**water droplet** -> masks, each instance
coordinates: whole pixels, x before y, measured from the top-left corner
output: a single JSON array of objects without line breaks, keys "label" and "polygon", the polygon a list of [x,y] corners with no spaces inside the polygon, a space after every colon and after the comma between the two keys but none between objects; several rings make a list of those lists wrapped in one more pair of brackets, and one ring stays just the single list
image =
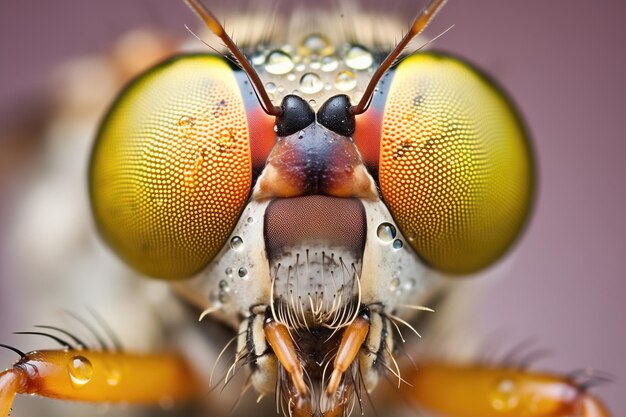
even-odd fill
[{"label": "water droplet", "polygon": [[251,58],[252,64],[258,66],[259,66],[265,63],[265,54],[261,51],[257,51],[255,52],[254,52]]},{"label": "water droplet", "polygon": [[296,75],[294,74],[288,74],[287,76],[287,80],[290,81],[295,81],[296,79]]},{"label": "water droplet", "polygon": [[78,355],[73,357],[70,361],[68,365],[68,371],[70,378],[72,384],[74,388],[80,388],[87,384],[92,379],[94,371],[93,366],[90,361],[86,358],[82,356]]},{"label": "water droplet", "polygon": [[408,240],[412,242],[417,238],[417,236],[415,232],[411,232],[408,237]]},{"label": "water droplet", "polygon": [[227,128],[224,128],[220,131],[218,139],[218,143],[221,148],[227,148],[231,146],[234,139],[235,139],[235,135],[234,134],[231,130]]},{"label": "water droplet", "polygon": [[230,291],[230,287],[228,282],[225,280],[220,280],[218,284],[221,293],[222,292],[228,292]]},{"label": "water droplet", "polygon": [[295,66],[295,70],[298,72],[301,72],[305,70],[306,69],[306,65],[304,63],[300,63]]},{"label": "water droplet", "polygon": [[244,244],[244,243],[242,238],[238,236],[234,236],[230,241],[230,248],[236,251],[239,251],[243,248]]},{"label": "water droplet", "polygon": [[328,38],[323,35],[319,34],[311,34],[303,39],[299,46],[299,52],[303,55],[311,54],[318,55],[323,55],[331,53],[333,50],[332,44]]},{"label": "water droplet", "polygon": [[314,108],[315,106],[316,108],[317,104],[316,100],[312,99],[311,98],[308,102],[310,106]]},{"label": "water droplet", "polygon": [[404,285],[404,288],[407,290],[409,290],[415,287],[416,283],[416,280],[413,278],[407,279]]},{"label": "water droplet", "polygon": [[502,412],[510,412],[516,409],[519,404],[520,400],[517,390],[516,383],[510,379],[507,378],[497,381],[495,390],[491,393],[490,400],[492,407],[496,410]]},{"label": "water droplet", "polygon": [[273,94],[277,91],[277,87],[275,83],[271,82],[269,82],[265,84],[265,88],[268,94]]},{"label": "water droplet", "polygon": [[358,70],[363,70],[367,69],[371,67],[373,63],[373,56],[367,49],[359,45],[355,45],[350,48],[346,54],[344,59],[347,66],[353,69]]},{"label": "water droplet", "polygon": [[220,280],[218,284],[219,290],[218,299],[222,304],[226,304],[230,302],[231,298],[229,294],[230,290],[230,286],[228,282],[224,280]]},{"label": "water droplet", "polygon": [[233,272],[233,268],[231,267],[227,267],[225,270],[225,274],[230,277],[231,275],[232,277]]},{"label": "water droplet", "polygon": [[321,65],[320,67],[322,71],[327,72],[333,71],[337,69],[338,65],[338,61],[335,56],[330,55],[328,56],[324,56],[321,61]]},{"label": "water droplet", "polygon": [[247,223],[250,224],[252,224],[254,221],[253,217],[248,217],[247,219]]},{"label": "water droplet", "polygon": [[303,93],[310,94],[314,94],[322,90],[324,84],[318,75],[314,73],[306,73],[301,77],[300,82],[300,88]]},{"label": "water droplet", "polygon": [[229,304],[231,301],[231,296],[227,293],[220,293],[219,296],[219,300],[221,304]]},{"label": "water droplet", "polygon": [[336,76],[335,81],[335,85],[338,90],[343,91],[348,91],[353,89],[357,86],[357,81],[355,75],[351,71],[345,70],[339,72]]},{"label": "water droplet", "polygon": [[403,242],[401,240],[397,239],[395,241],[394,239],[393,245],[392,245],[394,249],[401,249],[403,246]]},{"label": "water droplet", "polygon": [[118,386],[122,378],[122,373],[120,369],[115,366],[106,366],[105,372],[106,374],[106,381],[109,386]]},{"label": "water droplet", "polygon": [[294,63],[290,55],[280,50],[275,50],[270,52],[266,59],[265,69],[268,73],[276,75],[281,75],[286,74],[293,70],[294,66]]},{"label": "water droplet", "polygon": [[379,225],[377,229],[377,235],[380,240],[386,243],[388,243],[394,240],[396,236],[397,232],[395,226],[388,222],[384,222]]},{"label": "water droplet", "polygon": [[241,267],[238,271],[238,273],[239,277],[244,278],[246,278],[248,276],[248,272],[246,268],[245,267]]},{"label": "water droplet", "polygon": [[170,397],[166,397],[159,398],[159,405],[162,409],[167,410],[169,410],[173,408],[175,404],[174,400]]},{"label": "water droplet", "polygon": [[194,118],[190,116],[184,115],[180,117],[177,123],[180,126],[194,126],[195,124],[195,118]]},{"label": "water droplet", "polygon": [[390,282],[389,284],[389,288],[391,291],[395,291],[400,285],[400,279],[397,277],[393,277]]}]

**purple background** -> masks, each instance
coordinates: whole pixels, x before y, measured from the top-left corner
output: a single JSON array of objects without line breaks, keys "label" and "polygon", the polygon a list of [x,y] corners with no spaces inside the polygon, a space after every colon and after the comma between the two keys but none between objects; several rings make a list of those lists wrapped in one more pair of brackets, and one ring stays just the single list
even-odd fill
[{"label": "purple background", "polygon": [[[516,251],[517,255],[509,277],[486,286],[484,303],[477,307],[486,328],[505,332],[505,343],[515,343],[531,335],[540,345],[556,353],[539,364],[543,367],[567,371],[590,366],[615,374],[618,382],[596,390],[608,402],[616,416],[626,415],[622,382],[626,376],[626,334],[624,323],[626,316],[626,282],[622,257],[626,248],[626,222],[622,216],[626,199],[626,184],[624,117],[626,90],[626,24],[626,4],[621,0],[607,0],[594,2],[550,1],[450,1],[427,33],[432,37],[454,23],[456,27],[437,42],[436,47],[470,58],[505,86],[522,110],[533,136],[539,162],[540,182],[539,199],[531,225]],[[176,0],[111,0],[95,2],[60,0],[41,2],[0,0],[0,147],[13,139],[5,134],[4,125],[30,109],[43,92],[50,69],[74,56],[101,51],[128,29],[142,25],[152,25],[186,38],[183,23],[196,24],[195,18]],[[0,289],[10,287],[10,277],[0,278]],[[1,198],[11,198],[5,186]],[[2,219],[11,222],[10,211]]]}]

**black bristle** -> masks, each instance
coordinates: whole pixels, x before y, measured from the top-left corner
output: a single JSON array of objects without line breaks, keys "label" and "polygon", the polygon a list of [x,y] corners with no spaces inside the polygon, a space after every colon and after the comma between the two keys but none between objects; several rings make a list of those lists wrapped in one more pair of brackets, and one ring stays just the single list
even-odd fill
[{"label": "black bristle", "polygon": [[88,307],[87,309],[94,318],[101,328],[109,338],[117,351],[122,351],[123,347],[120,340],[115,333],[103,318],[94,310]]},{"label": "black bristle", "polygon": [[77,321],[87,329],[96,339],[98,343],[103,351],[109,351],[110,348],[106,342],[98,332],[85,320],[79,316],[74,313],[70,311],[65,310],[64,312],[71,317]]},{"label": "black bristle", "polygon": [[14,332],[14,334],[19,335],[37,335],[47,337],[57,342],[67,349],[73,349],[73,346],[66,341],[56,336],[47,333],[41,332]]},{"label": "black bristle", "polygon": [[63,334],[67,336],[73,340],[80,349],[88,349],[88,347],[83,341],[73,334],[68,331],[64,330],[64,329],[53,326],[43,325],[37,325],[33,327],[45,329],[54,330]]},{"label": "black bristle", "polygon": [[7,345],[3,344],[0,344],[0,347],[10,350],[17,354],[22,358],[23,358],[27,355],[25,353],[18,349],[12,346]]}]

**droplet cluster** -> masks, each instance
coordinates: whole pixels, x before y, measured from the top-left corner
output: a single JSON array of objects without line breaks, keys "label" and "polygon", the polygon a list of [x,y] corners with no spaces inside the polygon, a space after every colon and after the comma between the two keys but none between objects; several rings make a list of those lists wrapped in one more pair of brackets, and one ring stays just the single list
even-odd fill
[{"label": "droplet cluster", "polygon": [[[247,266],[239,266],[242,264],[237,262],[232,266],[227,266],[223,271],[222,279],[217,281],[217,285],[210,290],[208,297],[212,305],[226,305],[232,302],[233,296],[237,294],[239,286],[237,284],[233,285],[234,280],[246,281],[251,278]],[[242,236],[237,235],[233,235],[228,242],[228,247],[230,251],[243,255],[242,259],[246,259],[246,244]],[[254,223],[254,219],[247,216],[245,224],[248,226]]]},{"label": "droplet cluster", "polygon": [[266,82],[265,87],[271,98],[278,102],[287,94],[297,94],[310,102],[313,107],[334,95],[341,93],[348,94],[354,101],[358,100],[377,65],[374,54],[368,49],[361,45],[355,44],[347,44],[336,47],[326,36],[314,33],[303,38],[297,45],[261,46],[250,55],[250,59],[255,68]]}]

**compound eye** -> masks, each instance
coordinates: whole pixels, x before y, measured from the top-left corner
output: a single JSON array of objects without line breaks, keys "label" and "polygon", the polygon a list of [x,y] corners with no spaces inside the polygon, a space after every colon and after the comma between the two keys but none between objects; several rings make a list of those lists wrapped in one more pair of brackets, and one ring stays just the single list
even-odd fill
[{"label": "compound eye", "polygon": [[132,267],[150,276],[165,279],[176,279],[189,277],[204,267],[222,247],[235,225],[248,198],[252,179],[248,124],[242,96],[232,69],[220,58],[208,55],[195,55],[175,58],[152,69],[138,78],[122,93],[102,124],[93,150],[90,168],[90,198],[96,222],[104,238],[117,254]]},{"label": "compound eye", "polygon": [[485,268],[496,260],[508,249],[520,232],[529,214],[533,197],[534,178],[532,157],[527,135],[511,104],[496,87],[475,69],[457,59],[435,54],[417,54],[406,59],[398,66],[388,95],[383,118],[379,167],[379,182],[384,199],[401,230],[417,253],[434,268],[450,274],[467,274]]}]

